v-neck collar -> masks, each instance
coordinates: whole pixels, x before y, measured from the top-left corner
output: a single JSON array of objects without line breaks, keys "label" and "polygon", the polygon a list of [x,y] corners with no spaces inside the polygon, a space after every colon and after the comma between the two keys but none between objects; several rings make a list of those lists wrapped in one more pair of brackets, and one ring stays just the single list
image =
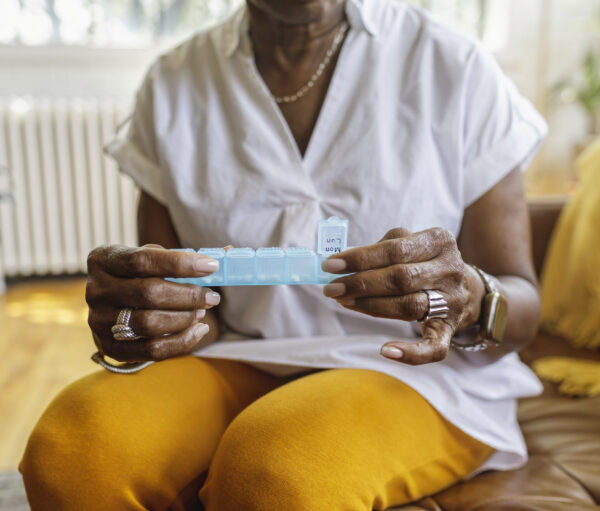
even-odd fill
[{"label": "v-neck collar", "polygon": [[318,149],[322,144],[322,132],[335,105],[336,91],[339,86],[345,63],[346,47],[350,45],[356,33],[362,31],[375,38],[379,33],[376,12],[374,4],[375,0],[346,0],[345,9],[347,18],[350,28],[343,43],[323,102],[306,148],[303,155],[286,120],[259,72],[255,63],[249,33],[249,15],[246,2],[223,24],[220,33],[219,47],[226,57],[230,58],[237,56],[246,62],[248,71],[264,97],[266,108],[272,111],[281,133],[291,151],[295,163],[304,170],[308,171],[315,160]]},{"label": "v-neck collar", "polygon": [[260,89],[267,105],[276,117],[281,132],[292,152],[297,165],[305,171],[309,171],[315,159],[319,148],[322,144],[322,136],[321,132],[325,127],[331,112],[334,108],[336,99],[340,95],[335,93],[340,85],[344,72],[345,60],[348,46],[352,44],[353,33],[351,29],[347,34],[344,42],[341,47],[324,99],[320,107],[317,119],[313,128],[306,148],[303,155],[288,123],[259,72],[254,59],[251,46],[244,51],[244,59],[247,63],[249,73]]}]

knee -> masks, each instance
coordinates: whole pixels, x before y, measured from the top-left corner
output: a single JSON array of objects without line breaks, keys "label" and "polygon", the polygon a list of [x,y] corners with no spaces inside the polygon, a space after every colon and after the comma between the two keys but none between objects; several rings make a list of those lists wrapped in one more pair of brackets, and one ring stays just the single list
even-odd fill
[{"label": "knee", "polygon": [[284,424],[254,417],[245,417],[243,411],[225,432],[211,465],[208,479],[200,494],[206,510],[231,511],[242,509],[249,511],[260,511],[268,509],[284,509],[291,511],[323,508],[318,501],[314,500],[318,475],[310,466],[310,461],[300,455],[298,439],[291,438]]},{"label": "knee", "polygon": [[[59,502],[64,500],[59,493],[71,491],[69,487],[74,481],[77,470],[73,465],[82,461],[76,453],[79,436],[88,434],[85,427],[86,403],[81,401],[76,390],[71,386],[63,391],[52,401],[39,420],[29,438],[20,466],[28,496],[33,509],[50,509],[46,502]],[[76,408],[80,411],[81,415],[75,413]]]},{"label": "knee", "polygon": [[[98,396],[94,396],[94,385],[89,381],[97,375],[92,375],[71,385],[61,392],[50,404],[31,433],[19,468],[22,474],[32,510],[83,509],[86,504],[85,499],[90,497],[89,492],[95,492],[99,495],[109,488],[103,488],[102,474],[105,467],[106,454],[102,446],[110,445],[110,440],[106,436],[107,405]],[[111,449],[120,449],[125,446],[111,445]],[[94,509],[93,505],[85,509]],[[121,451],[124,456],[128,455]]]},{"label": "knee", "polygon": [[28,439],[28,442],[19,467],[22,474],[29,502],[33,510],[52,509],[50,502],[55,503],[64,501],[69,491],[69,478],[65,474],[70,471],[68,457],[64,456],[65,449],[61,445],[61,434],[47,427],[43,415]]}]

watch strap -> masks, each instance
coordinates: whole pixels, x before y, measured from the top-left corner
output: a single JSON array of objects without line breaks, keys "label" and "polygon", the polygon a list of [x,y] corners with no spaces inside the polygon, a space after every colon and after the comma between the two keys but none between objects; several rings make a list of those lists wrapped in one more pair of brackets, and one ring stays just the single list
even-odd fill
[{"label": "watch strap", "polygon": [[482,280],[486,289],[487,293],[494,293],[499,292],[497,287],[492,277],[488,274],[473,264],[469,264],[478,274]]},{"label": "watch strap", "polygon": [[486,290],[486,294],[483,300],[481,314],[479,321],[481,338],[496,343],[502,342],[506,326],[507,304],[506,298],[501,294],[492,277],[482,270],[474,265],[471,265],[481,278],[484,284]]}]

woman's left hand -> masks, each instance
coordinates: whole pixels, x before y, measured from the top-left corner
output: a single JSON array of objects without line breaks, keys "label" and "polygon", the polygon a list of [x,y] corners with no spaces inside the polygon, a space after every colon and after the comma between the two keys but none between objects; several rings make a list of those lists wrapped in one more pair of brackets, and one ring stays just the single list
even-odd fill
[{"label": "woman's left hand", "polygon": [[404,228],[390,230],[382,240],[372,245],[354,248],[333,256],[323,263],[323,270],[333,273],[354,273],[335,280],[324,288],[325,295],[335,299],[344,307],[377,317],[390,318],[408,321],[421,321],[428,312],[429,299],[424,290],[435,290],[443,295],[448,304],[449,311],[446,319],[432,319],[422,323],[422,342],[391,342],[384,345],[381,352],[384,356],[410,364],[417,365],[440,361],[447,356],[453,335],[456,331],[477,321],[484,292],[483,286],[474,270],[464,263],[454,236],[444,229],[436,228],[417,233],[411,233]]}]

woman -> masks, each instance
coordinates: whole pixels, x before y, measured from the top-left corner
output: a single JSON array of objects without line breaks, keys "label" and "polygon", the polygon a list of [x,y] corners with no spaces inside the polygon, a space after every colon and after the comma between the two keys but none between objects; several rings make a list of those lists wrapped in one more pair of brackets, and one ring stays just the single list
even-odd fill
[{"label": "woman", "polygon": [[[33,432],[21,465],[32,509],[196,509],[201,501],[206,510],[378,510],[419,499],[480,471],[518,467],[527,455],[515,418],[516,398],[539,392],[539,384],[514,353],[531,339],[536,329],[539,301],[529,250],[528,222],[520,174],[543,139],[545,124],[476,43],[437,24],[417,9],[383,0],[250,0],[228,20],[158,59],[141,87],[128,137],[111,145],[109,152],[142,189],[139,211],[140,248],[102,247],[90,254],[87,296],[90,328],[99,351],[120,361],[162,360],[132,377],[99,372],[71,385],[52,403]],[[206,289],[163,281],[163,277],[196,277],[215,271],[215,262],[197,254],[166,251],[164,247],[313,245],[316,222],[333,214],[350,219],[350,249],[324,262],[325,270],[346,275],[321,290],[314,286]],[[114,340],[112,328],[125,308],[134,308],[128,324],[138,339]]]}]

